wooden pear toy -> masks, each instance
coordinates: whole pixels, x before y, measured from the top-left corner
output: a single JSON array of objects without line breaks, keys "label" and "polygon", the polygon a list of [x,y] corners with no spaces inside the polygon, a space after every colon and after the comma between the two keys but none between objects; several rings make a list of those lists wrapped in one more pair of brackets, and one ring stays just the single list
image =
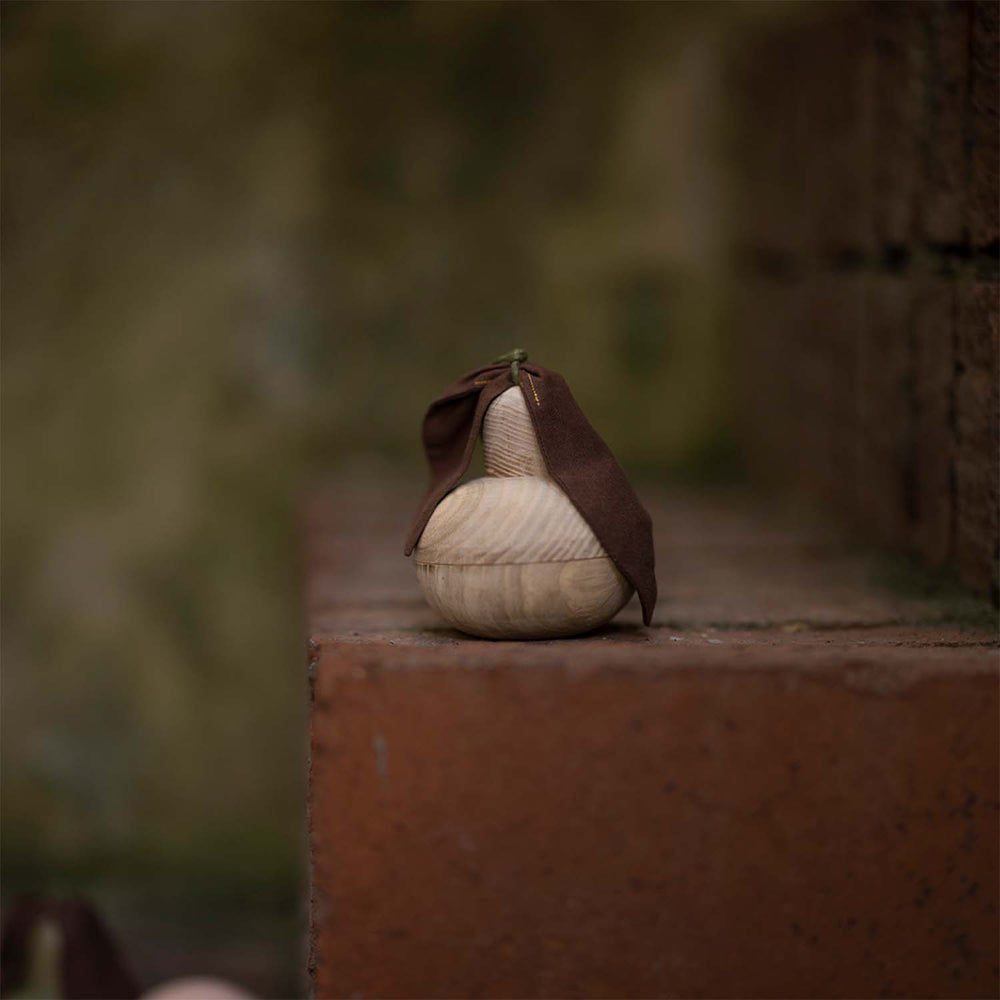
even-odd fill
[{"label": "wooden pear toy", "polygon": [[467,482],[444,497],[425,526],[415,553],[417,576],[428,603],[449,623],[464,632],[488,638],[525,639],[562,637],[586,632],[608,622],[633,595],[633,587],[626,581],[573,504],[548,475],[521,388],[512,386],[496,398],[484,413],[482,434],[486,477]]},{"label": "wooden pear toy", "polygon": [[[583,633],[607,623],[637,591],[646,625],[650,624],[657,597],[651,521],[610,450],[584,416],[561,375],[535,364],[527,364],[527,354],[519,349],[458,379],[429,408],[423,422],[423,442],[432,478],[409,531],[403,552],[415,555],[418,579],[428,602],[454,627],[478,637],[513,639],[557,638]],[[486,476],[460,485],[482,430]]]}]

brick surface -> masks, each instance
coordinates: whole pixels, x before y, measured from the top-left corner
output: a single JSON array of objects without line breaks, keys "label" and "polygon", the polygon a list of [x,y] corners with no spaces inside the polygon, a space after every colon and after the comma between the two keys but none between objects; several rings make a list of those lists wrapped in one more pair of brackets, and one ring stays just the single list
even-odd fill
[{"label": "brick surface", "polygon": [[859,561],[831,535],[776,514],[771,503],[713,493],[643,495],[653,511],[662,590],[657,628],[641,629],[635,608],[594,636],[560,642],[510,643],[471,640],[443,627],[422,603],[399,544],[409,510],[398,484],[374,485],[318,493],[306,513],[311,693],[310,833],[312,866],[311,968],[316,996],[434,997],[439,996],[990,996],[997,990],[997,702],[995,630],[924,624],[941,612],[925,602],[874,589]]},{"label": "brick surface", "polygon": [[818,681],[783,673],[696,672],[675,652],[650,675],[579,654],[522,664],[515,649],[487,663],[472,655],[422,652],[403,669],[393,670],[394,648],[352,646],[320,653],[313,711],[313,810],[316,922],[315,983],[317,996],[596,996],[990,996],[995,991],[996,777],[996,687],[988,678],[927,682],[888,694],[835,671]]}]

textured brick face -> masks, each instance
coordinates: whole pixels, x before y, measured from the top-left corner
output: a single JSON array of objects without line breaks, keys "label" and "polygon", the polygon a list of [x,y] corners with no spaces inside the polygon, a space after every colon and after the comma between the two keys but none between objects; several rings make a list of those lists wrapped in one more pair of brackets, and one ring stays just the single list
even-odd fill
[{"label": "textured brick face", "polygon": [[860,664],[813,678],[784,670],[692,669],[697,663],[672,655],[650,669],[611,669],[598,648],[526,657],[518,646],[498,647],[485,664],[457,651],[419,651],[395,671],[398,648],[354,646],[324,647],[318,664],[312,715],[312,817],[315,901],[314,977],[317,997],[989,996],[995,989],[997,842],[996,684],[990,677],[931,680],[889,688]]}]

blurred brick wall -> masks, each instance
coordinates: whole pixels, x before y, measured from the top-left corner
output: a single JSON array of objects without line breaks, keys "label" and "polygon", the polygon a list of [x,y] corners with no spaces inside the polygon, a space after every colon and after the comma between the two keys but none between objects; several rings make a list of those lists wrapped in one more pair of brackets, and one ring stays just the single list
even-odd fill
[{"label": "blurred brick wall", "polygon": [[998,517],[998,4],[978,3],[862,3],[803,8],[742,40],[731,61],[733,202],[737,215],[732,357],[738,412],[746,413],[741,432],[754,468],[779,481],[793,481],[825,506],[846,513],[869,540],[917,552],[930,567],[955,568],[966,585],[997,600]]}]

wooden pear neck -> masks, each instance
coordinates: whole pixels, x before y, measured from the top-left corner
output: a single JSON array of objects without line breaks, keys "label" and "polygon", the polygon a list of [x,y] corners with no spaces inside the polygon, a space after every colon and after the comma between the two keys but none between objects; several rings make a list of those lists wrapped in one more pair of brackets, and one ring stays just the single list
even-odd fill
[{"label": "wooden pear neck", "polygon": [[524,396],[520,388],[513,385],[492,402],[484,415],[482,432],[486,475],[492,477],[508,477],[535,476],[547,478],[547,472]]}]

